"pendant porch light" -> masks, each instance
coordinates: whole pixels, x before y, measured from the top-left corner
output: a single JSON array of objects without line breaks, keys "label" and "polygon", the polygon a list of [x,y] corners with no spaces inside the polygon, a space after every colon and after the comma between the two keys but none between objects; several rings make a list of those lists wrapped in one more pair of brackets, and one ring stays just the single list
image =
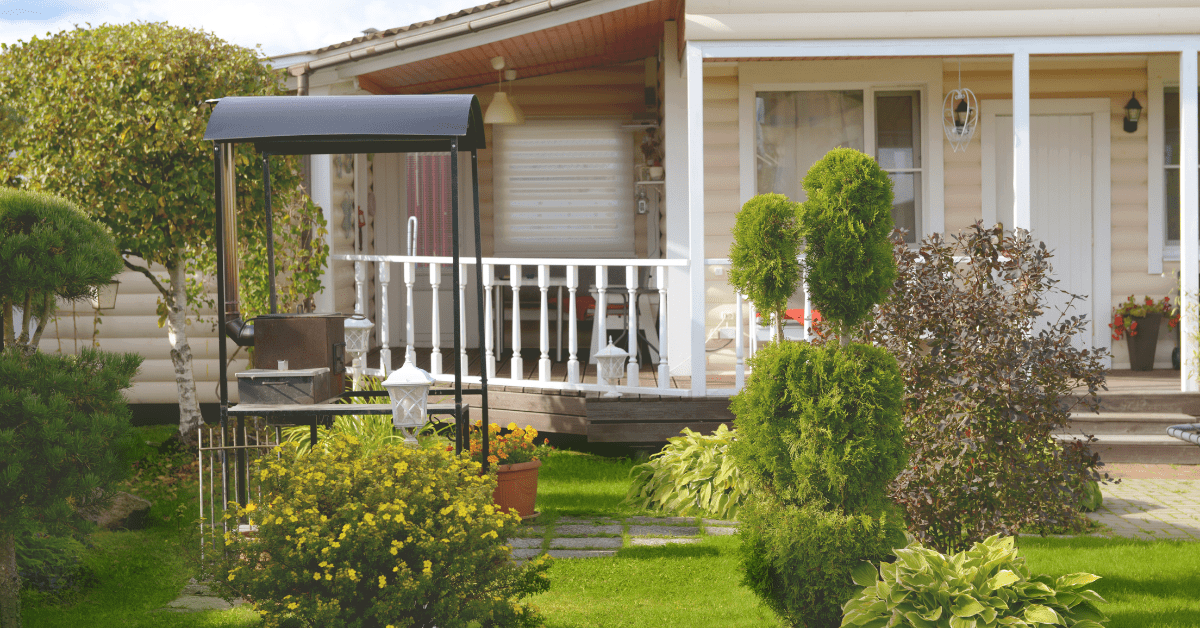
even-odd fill
[{"label": "pendant porch light", "polygon": [[976,97],[970,89],[963,88],[961,84],[961,62],[959,62],[958,77],[958,88],[947,93],[943,103],[943,124],[944,130],[954,152],[965,151],[974,135],[978,122],[978,102]]},{"label": "pendant porch light", "polygon": [[506,61],[503,56],[498,56],[491,59],[491,65],[498,73],[498,89],[484,115],[484,122],[488,124],[522,124],[524,120],[524,114],[516,104],[510,100],[509,95],[503,91],[503,84],[506,77],[510,82],[516,78],[516,70],[509,70],[505,73]]}]

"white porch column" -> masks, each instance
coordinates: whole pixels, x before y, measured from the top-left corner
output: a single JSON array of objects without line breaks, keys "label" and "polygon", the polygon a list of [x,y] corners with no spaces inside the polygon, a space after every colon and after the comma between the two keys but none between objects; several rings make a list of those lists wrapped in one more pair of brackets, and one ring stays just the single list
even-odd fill
[{"label": "white porch column", "polygon": [[1030,144],[1030,94],[1029,55],[1026,51],[1013,54],[1012,68],[1013,152],[1013,228],[1031,229],[1031,184],[1030,165],[1031,161]]},{"label": "white porch column", "polygon": [[1180,105],[1180,251],[1182,312],[1181,317],[1182,341],[1181,390],[1185,392],[1200,391],[1200,383],[1195,380],[1199,366],[1196,359],[1197,343],[1192,330],[1197,329],[1196,295],[1200,289],[1200,244],[1196,236],[1200,229],[1200,217],[1195,212],[1200,203],[1200,184],[1198,180],[1200,165],[1197,140],[1198,134],[1198,105],[1197,101],[1198,79],[1197,47],[1192,47],[1181,50],[1179,91]]},{"label": "white porch column", "polygon": [[692,396],[706,397],[706,370],[705,332],[706,302],[705,295],[704,184],[703,66],[701,52],[697,44],[688,42],[685,53],[688,163],[687,172],[688,224],[688,284],[692,295],[689,310],[690,318],[688,327],[691,351],[690,361]]},{"label": "white porch column", "polygon": [[[677,22],[667,21],[664,26],[663,53],[664,87],[663,91],[664,127],[663,131],[666,172],[664,199],[664,256],[668,259],[686,259],[688,255],[688,163],[686,83],[678,52]],[[662,341],[670,358],[669,376],[686,376],[690,374],[691,345],[688,334],[684,333],[691,315],[691,301],[688,280],[689,268],[669,265],[665,268],[667,275],[667,325],[673,332],[666,335]]]},{"label": "white porch column", "polygon": [[[314,204],[321,208],[327,224],[334,225],[333,204],[331,198],[331,179],[332,175],[330,155],[310,155],[311,187],[311,197]],[[319,313],[330,313],[334,311],[334,295],[335,291],[333,266],[335,262],[330,258],[321,274],[321,284],[323,289],[314,295],[315,311]],[[333,251],[332,230],[329,230],[325,238],[332,254]]]}]

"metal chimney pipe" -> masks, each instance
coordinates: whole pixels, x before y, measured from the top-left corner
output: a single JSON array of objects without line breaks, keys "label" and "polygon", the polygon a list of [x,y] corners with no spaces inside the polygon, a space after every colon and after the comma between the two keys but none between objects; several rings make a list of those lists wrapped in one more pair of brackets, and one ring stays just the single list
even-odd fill
[{"label": "metal chimney pipe", "polygon": [[224,325],[227,334],[238,346],[254,346],[254,332],[253,325],[242,320],[240,313],[238,279],[239,275],[237,218],[236,199],[235,146],[231,144],[220,143],[221,157],[222,208],[224,227],[223,240],[225,304]]}]

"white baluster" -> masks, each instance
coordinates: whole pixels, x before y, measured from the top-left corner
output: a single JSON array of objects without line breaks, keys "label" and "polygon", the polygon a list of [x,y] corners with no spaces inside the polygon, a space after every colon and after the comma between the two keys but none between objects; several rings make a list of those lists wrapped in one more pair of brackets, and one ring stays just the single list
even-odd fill
[{"label": "white baluster", "polygon": [[735,367],[735,390],[741,391],[744,386],[745,380],[745,362],[743,333],[742,329],[744,324],[743,316],[744,298],[740,291],[735,291],[735,321],[734,325],[735,343],[735,354],[736,358]]},{"label": "white baluster", "polygon": [[539,369],[539,381],[546,382],[550,381],[551,364],[549,356],[549,317],[548,304],[549,270],[548,265],[538,265],[538,286],[540,294],[540,315],[539,336],[540,346]]},{"label": "white baluster", "polygon": [[801,286],[804,296],[805,310],[802,334],[803,341],[811,341],[810,330],[812,323],[812,306],[809,292],[806,283],[802,281]]},{"label": "white baluster", "polygon": [[[603,350],[608,344],[606,325],[607,311],[606,293],[608,282],[607,266],[596,266],[596,287],[597,293],[595,311],[595,322],[593,328],[593,340],[592,344],[596,351]],[[597,368],[597,383],[602,386],[607,385],[607,381],[600,375],[599,365]],[[594,353],[590,360],[595,360]]]},{"label": "white baluster", "polygon": [[405,362],[412,362],[415,366],[415,352],[414,348],[415,340],[415,306],[414,299],[415,265],[413,262],[404,262],[404,280],[406,288],[406,341]]},{"label": "white baluster", "polygon": [[460,347],[459,364],[460,371],[463,377],[467,376],[469,363],[467,355],[467,328],[466,305],[466,289],[468,281],[467,268],[466,264],[460,264],[459,273],[459,291],[460,295],[459,302],[460,337],[462,340]]},{"label": "white baluster", "polygon": [[484,363],[488,379],[495,379],[496,361],[494,350],[494,331],[493,322],[494,318],[493,299],[493,290],[494,278],[492,265],[483,265],[483,281],[485,293],[485,323],[484,327],[485,335],[485,350]]},{"label": "white baluster", "polygon": [[568,383],[576,384],[580,382],[579,364],[577,356],[578,346],[577,311],[576,295],[578,287],[578,267],[573,265],[566,268],[566,280],[569,296],[568,347],[569,351],[568,370]]},{"label": "white baluster", "polygon": [[628,295],[627,309],[628,329],[628,350],[629,356],[627,364],[627,385],[631,387],[640,386],[639,375],[639,367],[637,361],[637,309],[636,296],[638,285],[638,266],[626,265],[626,283]]},{"label": "white baluster", "polygon": [[523,379],[523,362],[520,355],[521,343],[521,324],[520,315],[519,292],[521,285],[521,265],[510,265],[510,285],[512,292],[512,354],[510,362],[511,368],[511,378],[515,380]]},{"label": "white baluster", "polygon": [[[356,300],[354,308],[355,314],[363,315],[365,311],[365,295],[364,291],[366,270],[363,262],[355,261],[354,265],[355,287]],[[366,351],[353,357],[352,369],[352,379],[356,390],[361,384],[363,375],[366,365]],[[369,348],[369,341],[366,347]]]},{"label": "white baluster", "polygon": [[670,388],[669,364],[667,354],[667,335],[668,331],[667,318],[667,291],[666,280],[667,274],[664,266],[659,266],[657,272],[657,287],[659,295],[659,327],[658,340],[659,360],[658,371],[660,388]]},{"label": "white baluster", "polygon": [[432,317],[431,324],[432,346],[430,360],[430,374],[439,375],[443,373],[443,358],[441,350],[440,309],[440,288],[442,276],[440,263],[429,263],[429,274],[432,300],[431,313]]},{"label": "white baluster", "polygon": [[390,279],[390,262],[381,262],[378,266],[381,299],[380,310],[380,341],[381,345],[380,356],[380,371],[382,377],[386,377],[391,370],[390,331],[389,301],[388,290]]}]

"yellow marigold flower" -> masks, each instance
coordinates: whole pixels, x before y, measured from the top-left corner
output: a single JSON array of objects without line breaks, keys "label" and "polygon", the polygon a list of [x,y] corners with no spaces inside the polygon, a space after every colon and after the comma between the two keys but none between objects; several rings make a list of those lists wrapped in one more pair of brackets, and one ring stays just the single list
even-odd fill
[{"label": "yellow marigold flower", "polygon": [[424,566],[423,573],[428,575],[432,573],[432,568],[431,570],[432,563],[428,560],[423,561]]},{"label": "yellow marigold flower", "polygon": [[288,604],[287,607],[290,610],[295,610],[299,605],[300,604],[294,602]]},{"label": "yellow marigold flower", "polygon": [[252,512],[256,510],[256,504],[252,503],[249,503],[245,508],[245,512],[250,513],[248,512]]},{"label": "yellow marigold flower", "polygon": [[390,550],[391,555],[395,556],[396,555],[398,554],[398,551],[396,547],[392,547]]},{"label": "yellow marigold flower", "polygon": [[321,578],[321,573],[317,572],[315,573],[314,574],[314,580],[315,580],[319,581]]},{"label": "yellow marigold flower", "polygon": [[514,431],[519,429],[516,423],[514,422],[510,422],[506,427],[509,431]]},{"label": "yellow marigold flower", "polygon": [[332,576],[330,573],[326,573],[325,575],[325,579],[328,580],[332,580]]},{"label": "yellow marigold flower", "polygon": [[233,581],[235,579],[235,575],[234,573],[230,573],[227,578],[229,581]]},{"label": "yellow marigold flower", "polygon": [[282,517],[277,517],[276,522],[275,520],[276,525],[279,525],[283,523],[283,521]]},{"label": "yellow marigold flower", "polygon": [[497,456],[493,455],[489,455],[488,458],[488,462],[494,464],[499,463],[499,459]]},{"label": "yellow marigold flower", "polygon": [[382,575],[380,575],[378,580],[379,582],[379,588],[385,588],[387,583],[386,577]]}]

